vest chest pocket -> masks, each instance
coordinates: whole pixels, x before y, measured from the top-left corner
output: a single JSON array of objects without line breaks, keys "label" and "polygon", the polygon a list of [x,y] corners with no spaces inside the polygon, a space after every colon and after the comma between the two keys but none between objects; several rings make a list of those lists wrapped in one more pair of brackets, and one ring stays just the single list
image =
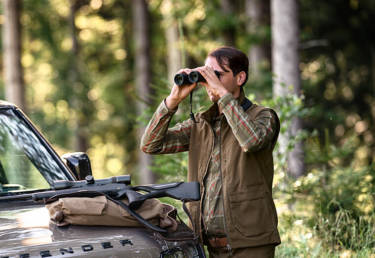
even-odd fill
[{"label": "vest chest pocket", "polygon": [[231,218],[234,227],[238,232],[247,237],[255,236],[264,233],[269,232],[274,230],[274,225],[273,218],[270,211],[271,207],[267,200],[267,199],[263,185],[256,185],[254,186],[250,186],[247,192],[243,192],[233,193],[230,196]]}]

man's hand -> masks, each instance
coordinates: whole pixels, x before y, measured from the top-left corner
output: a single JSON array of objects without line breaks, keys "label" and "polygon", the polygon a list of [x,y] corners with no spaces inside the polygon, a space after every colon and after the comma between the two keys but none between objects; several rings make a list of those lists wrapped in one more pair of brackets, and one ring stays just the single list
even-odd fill
[{"label": "man's hand", "polygon": [[[177,108],[180,102],[184,100],[197,85],[197,83],[193,83],[195,84],[179,86],[175,84],[174,85],[169,95],[166,99],[166,104],[167,108],[172,110]],[[186,68],[178,71],[178,73],[183,73],[188,74],[192,71],[194,70]]]},{"label": "man's hand", "polygon": [[230,92],[225,88],[223,84],[217,76],[212,68],[208,66],[203,66],[195,69],[195,70],[200,72],[202,76],[206,79],[207,83],[200,83],[205,86],[210,95],[212,95],[215,99],[219,99],[226,94]]}]

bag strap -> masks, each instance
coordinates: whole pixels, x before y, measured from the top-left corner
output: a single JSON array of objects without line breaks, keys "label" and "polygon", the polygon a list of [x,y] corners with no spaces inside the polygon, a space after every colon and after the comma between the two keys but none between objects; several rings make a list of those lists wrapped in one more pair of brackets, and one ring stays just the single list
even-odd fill
[{"label": "bag strap", "polygon": [[105,194],[104,194],[108,199],[117,204],[122,208],[125,210],[142,224],[146,227],[154,231],[156,231],[162,233],[167,233],[167,230],[161,228],[150,223],[137,213],[131,209],[130,208],[129,206],[122,202],[118,200],[116,200],[109,196]]},{"label": "bag strap", "polygon": [[194,223],[190,213],[186,206],[186,202],[184,201],[182,201],[182,206],[184,211],[187,215],[193,228],[193,232],[194,240],[198,240],[199,236],[197,236],[195,232],[196,232],[196,227]]}]

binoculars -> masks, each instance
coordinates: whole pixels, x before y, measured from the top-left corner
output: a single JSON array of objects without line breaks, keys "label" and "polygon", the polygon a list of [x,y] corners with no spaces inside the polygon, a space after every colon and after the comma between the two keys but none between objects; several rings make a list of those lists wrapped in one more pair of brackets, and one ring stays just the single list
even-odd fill
[{"label": "binoculars", "polygon": [[[174,80],[175,84],[179,86],[188,85],[195,83],[202,82],[206,82],[205,78],[197,71],[192,71],[191,73],[187,74],[183,73],[179,73],[175,75]],[[217,77],[220,78],[220,74],[218,71],[214,71]]]}]

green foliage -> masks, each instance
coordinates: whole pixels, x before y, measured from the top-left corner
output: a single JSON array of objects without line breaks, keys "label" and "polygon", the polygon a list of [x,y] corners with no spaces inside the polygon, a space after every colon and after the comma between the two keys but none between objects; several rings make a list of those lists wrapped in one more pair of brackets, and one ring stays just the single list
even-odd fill
[{"label": "green foliage", "polygon": [[370,36],[373,30],[374,16],[369,14],[374,12],[375,8],[374,2],[370,0],[358,1],[315,1],[303,0],[300,7],[301,31],[301,47],[305,50],[301,51],[301,68],[304,87],[304,93],[306,97],[306,106],[315,108],[314,115],[305,124],[306,129],[310,131],[315,129],[319,131],[321,136],[324,137],[324,131],[328,128],[332,141],[336,144],[356,133],[363,146],[367,146],[370,150],[367,154],[367,165],[373,161],[374,153],[374,130],[369,129],[374,127],[374,113],[371,109],[374,105],[374,69],[374,42]]},{"label": "green foliage", "polygon": [[359,251],[365,249],[371,250],[375,248],[375,214],[372,212],[369,217],[360,216],[358,219],[350,210],[340,209],[333,215],[328,217],[321,215],[319,217],[315,229],[318,235],[325,245],[333,250],[348,249],[355,251]]},{"label": "green foliage", "polygon": [[186,181],[187,169],[187,153],[180,153],[176,154],[172,154],[162,155],[155,157],[154,164],[151,171],[158,173],[156,174],[162,179],[160,180],[165,182],[180,181]]},{"label": "green foliage", "polygon": [[374,198],[373,194],[375,189],[373,182],[373,169],[369,168],[356,169],[352,168],[332,168],[328,173],[314,173],[304,180],[296,190],[300,193],[310,194],[314,207],[314,217],[312,217],[310,222],[314,227],[318,236],[322,239],[323,243],[328,246],[349,249],[357,251],[363,248],[375,248],[375,227]]},{"label": "green foliage", "polygon": [[[295,181],[287,177],[277,179],[275,191],[276,200],[280,202],[279,207],[285,205],[287,209],[280,218],[280,229],[286,245],[281,247],[278,251],[281,257],[293,257],[293,255],[307,257],[322,257],[335,257],[347,252],[355,254],[355,257],[365,257],[374,250],[375,246],[375,202],[374,198],[375,186],[374,174],[375,166],[360,166],[354,159],[349,166],[344,166],[342,161],[353,155],[357,148],[358,142],[354,138],[347,141],[341,146],[336,146],[331,143],[326,132],[326,145],[320,146],[317,136],[306,139],[311,147],[306,153],[309,166],[309,173]],[[308,242],[304,242],[308,235]],[[299,238],[295,239],[296,233]]]},{"label": "green foliage", "polygon": [[[274,109],[278,115],[280,122],[280,134],[286,134],[290,126],[292,121],[294,117],[299,117],[303,119],[308,119],[311,115],[313,108],[306,108],[304,105],[304,95],[298,96],[291,93],[291,94],[281,97],[280,96],[275,98],[265,99],[261,102],[262,105]],[[315,134],[317,132],[309,133],[304,130],[300,130],[295,136],[289,135],[289,139],[285,150],[280,150],[278,143],[275,149],[274,156],[276,163],[277,169],[283,173],[287,170],[287,159],[288,153],[290,153],[297,142],[301,141],[305,141],[310,136]],[[250,95],[249,98],[254,100],[254,95]],[[292,87],[290,91],[292,92]]]},{"label": "green foliage", "polygon": [[[307,131],[301,132],[289,143],[288,152],[296,140],[303,140],[306,146],[305,157],[308,173],[304,176],[296,179],[288,177],[285,173],[285,153],[276,152],[275,159],[275,180],[274,195],[280,216],[279,221],[279,227],[283,242],[281,246],[277,248],[277,257],[338,257],[344,253],[355,254],[355,257],[365,257],[375,249],[374,193],[375,191],[374,166],[363,166],[362,163],[352,157],[358,156],[358,152],[361,147],[361,142],[355,135],[348,137],[339,145],[332,140],[327,128],[320,137],[318,130],[311,133]],[[315,115],[315,109],[307,108],[303,105],[303,99],[293,95],[287,97],[262,101],[263,105],[272,107],[279,112],[283,132],[287,129],[292,118],[298,116],[308,119]]]}]

